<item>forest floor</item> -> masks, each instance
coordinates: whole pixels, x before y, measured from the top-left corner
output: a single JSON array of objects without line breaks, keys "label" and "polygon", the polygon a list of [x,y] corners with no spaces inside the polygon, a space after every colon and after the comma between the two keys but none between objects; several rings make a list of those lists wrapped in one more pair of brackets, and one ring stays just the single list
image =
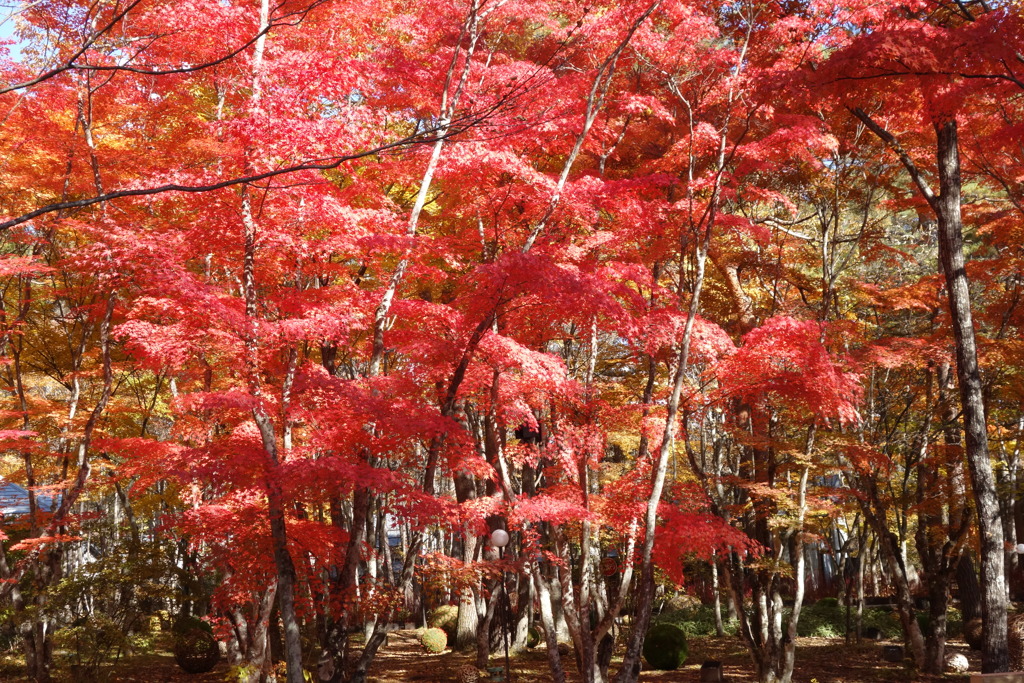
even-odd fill
[{"label": "forest floor", "polygon": [[[818,638],[799,638],[794,683],[844,683],[969,681],[968,675],[949,675],[938,677],[915,676],[905,665],[882,661],[881,654],[883,643],[868,642],[846,645],[842,639]],[[439,654],[426,654],[419,644],[416,631],[392,631],[386,645],[380,650],[370,673],[370,681],[377,683],[444,683],[457,681],[458,670],[473,660],[471,655],[449,651]],[[722,661],[728,683],[751,683],[755,681],[749,656],[741,642],[735,638],[694,637],[689,640],[689,656],[684,666],[676,671],[643,670],[639,680],[644,683],[697,683],[701,664],[706,660]],[[223,662],[208,674],[190,675],[179,669],[170,653],[159,651],[151,654],[132,656],[120,662],[105,680],[114,683],[224,683],[229,667]],[[512,681],[516,683],[545,683],[551,680],[545,651],[540,647],[511,658]],[[0,681],[24,681],[14,657],[0,663]],[[980,653],[968,650],[962,641],[952,641],[947,651],[966,654],[973,672],[980,671]],[[572,655],[563,660],[569,681],[579,681]],[[68,681],[65,672],[57,672],[56,681]],[[492,666],[503,666],[503,658],[493,658]]]},{"label": "forest floor", "polygon": [[[950,675],[935,677],[916,676],[904,665],[882,661],[881,654],[884,643],[868,642],[846,645],[843,639],[817,638],[799,638],[796,656],[795,683],[855,683],[933,681],[969,681],[969,675]],[[369,679],[377,683],[399,683],[416,681],[426,683],[456,681],[459,668],[474,661],[471,655],[448,651],[438,655],[424,654],[413,630],[390,633],[388,644],[379,652]],[[641,683],[697,683],[701,664],[707,660],[721,661],[728,683],[753,683],[755,679],[749,655],[739,638],[694,637],[689,640],[689,655],[683,667],[675,671],[644,670],[640,676]],[[511,659],[511,679],[516,683],[545,683],[551,680],[545,650],[539,648],[527,651]],[[969,650],[962,641],[950,642],[947,652],[964,654],[969,660],[972,673],[980,670],[980,653]],[[578,681],[573,656],[562,658],[570,681]],[[503,658],[492,658],[492,666],[503,665]]]}]

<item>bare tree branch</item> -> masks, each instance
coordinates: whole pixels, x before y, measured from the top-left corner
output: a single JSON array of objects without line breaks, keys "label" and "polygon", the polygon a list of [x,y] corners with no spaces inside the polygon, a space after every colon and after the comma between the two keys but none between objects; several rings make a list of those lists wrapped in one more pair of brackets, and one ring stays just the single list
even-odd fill
[{"label": "bare tree branch", "polygon": [[[157,76],[196,72],[216,66],[234,58],[272,30],[284,26],[297,26],[313,9],[331,0],[315,0],[302,9],[288,12],[275,19],[240,45],[218,58],[198,64],[163,69],[157,68],[133,67],[128,64],[108,65],[82,64],[78,62],[97,42],[100,38],[108,33],[127,16],[129,12],[140,4],[143,0],[133,0],[121,11],[114,15],[112,19],[90,35],[79,49],[62,64],[28,80],[0,88],[0,95],[34,86],[68,71],[90,71],[123,72]],[[144,49],[135,53],[132,59],[144,53]],[[274,8],[279,10],[283,3]]]},{"label": "bare tree branch", "polygon": [[284,175],[305,171],[319,171],[335,169],[347,162],[402,148],[434,143],[440,140],[454,137],[474,127],[505,106],[507,98],[479,113],[464,117],[455,123],[429,128],[417,134],[350,154],[312,160],[263,172],[239,176],[208,184],[188,185],[172,183],[146,188],[117,190],[82,199],[49,204],[4,221],[0,221],[0,233],[43,215],[66,210],[83,208],[122,198],[154,195],[172,192],[202,193],[239,185],[249,184]]},{"label": "bare tree branch", "polygon": [[857,118],[892,150],[896,153],[922,195],[933,209],[936,205],[937,198],[913,160],[893,135],[873,119],[860,107],[848,109]]}]

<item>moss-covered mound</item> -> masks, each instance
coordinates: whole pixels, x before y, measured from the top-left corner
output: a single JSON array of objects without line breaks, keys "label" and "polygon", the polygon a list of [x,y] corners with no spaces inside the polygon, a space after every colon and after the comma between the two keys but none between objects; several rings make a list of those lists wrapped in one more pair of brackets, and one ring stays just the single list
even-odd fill
[{"label": "moss-covered mound", "polygon": [[645,638],[643,650],[643,657],[652,668],[658,670],[676,670],[685,662],[688,652],[686,633],[680,628],[670,623],[659,623],[650,628]]}]

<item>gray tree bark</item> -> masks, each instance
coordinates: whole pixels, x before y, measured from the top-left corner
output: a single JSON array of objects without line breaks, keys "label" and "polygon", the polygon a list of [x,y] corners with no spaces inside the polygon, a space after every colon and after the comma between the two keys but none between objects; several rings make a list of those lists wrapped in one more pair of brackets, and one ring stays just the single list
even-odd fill
[{"label": "gray tree bark", "polygon": [[925,198],[936,215],[940,262],[945,280],[954,336],[957,376],[962,410],[967,460],[978,517],[981,549],[981,579],[983,634],[983,673],[1005,672],[1009,665],[1007,645],[1007,588],[1004,572],[1004,540],[994,476],[988,450],[986,419],[983,401],[983,389],[978,361],[968,278],[965,266],[961,209],[961,177],[957,123],[954,117],[935,123],[937,172],[940,192],[935,193],[912,159],[891,133],[858,108],[850,111],[897,154],[921,195]]},{"label": "gray tree bark", "polygon": [[961,212],[961,183],[957,125],[955,118],[936,124],[938,169],[940,192],[932,204],[938,218],[939,254],[946,282],[955,341],[958,381],[961,399],[968,466],[978,514],[981,546],[983,642],[983,673],[1007,671],[1009,664],[1007,645],[1007,590],[1004,572],[1003,533],[994,477],[988,451],[986,419],[983,402],[983,393],[971,307],[969,281],[965,268]]}]

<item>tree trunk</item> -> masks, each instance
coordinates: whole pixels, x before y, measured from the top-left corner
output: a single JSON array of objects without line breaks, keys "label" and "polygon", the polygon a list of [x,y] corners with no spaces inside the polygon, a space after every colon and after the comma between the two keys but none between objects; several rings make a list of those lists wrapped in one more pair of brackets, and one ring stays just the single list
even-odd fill
[{"label": "tree trunk", "polygon": [[458,608],[457,631],[453,650],[465,651],[475,647],[479,625],[479,617],[477,611],[477,601],[473,587],[462,587],[460,595],[460,600]]},{"label": "tree trunk", "polygon": [[261,683],[268,680],[271,672],[270,641],[269,636],[271,616],[276,596],[276,583],[272,583],[253,605],[252,623],[246,618],[245,611],[241,606],[235,606],[226,614],[232,625],[234,647],[231,652],[230,663],[241,668],[239,679],[240,683]]},{"label": "tree trunk", "polygon": [[712,215],[698,245],[695,265],[694,286],[678,355],[672,389],[667,406],[666,422],[660,447],[652,476],[652,490],[647,502],[644,539],[641,554],[641,564],[636,596],[636,608],[633,627],[621,667],[617,676],[617,683],[631,683],[636,681],[637,666],[651,616],[655,587],[652,555],[656,530],[657,512],[667,472],[667,467],[677,428],[677,419],[685,374],[687,369],[694,320],[699,310],[708,247],[713,221]]},{"label": "tree trunk", "polygon": [[945,280],[954,335],[957,375],[963,418],[967,460],[978,517],[981,552],[981,581],[983,632],[983,673],[1005,672],[1009,666],[1007,646],[1007,592],[1004,571],[1004,540],[994,476],[989,458],[983,389],[978,362],[969,286],[964,257],[961,210],[961,182],[957,122],[952,118],[935,124],[937,167],[940,186],[938,195],[932,190],[914,162],[892,134],[883,128],[861,109],[852,109],[852,113],[898,154],[919,192],[928,202],[937,217],[939,258]]},{"label": "tree trunk", "polygon": [[716,635],[721,638],[725,636],[724,626],[722,616],[720,587],[718,573],[718,561],[717,557],[713,555],[711,562],[712,582],[714,601],[714,612]]},{"label": "tree trunk", "polygon": [[[794,604],[787,628],[786,636],[783,640],[780,665],[781,681],[788,683],[792,680],[795,663],[795,654],[797,635],[797,628],[805,592],[804,525],[807,506],[806,500],[809,466],[805,465],[801,475],[798,496],[798,523],[795,529],[792,547],[795,585]],[[812,424],[808,437],[807,454],[810,459],[813,446],[814,428]]]},{"label": "tree trunk", "polygon": [[277,595],[284,634],[287,683],[303,683],[300,629],[295,607],[295,592],[297,580],[295,567],[288,548],[285,520],[285,504],[277,477],[278,466],[274,431],[269,417],[258,407],[253,412],[262,436],[268,463],[265,482],[272,543],[278,583]]},{"label": "tree trunk", "polygon": [[956,578],[963,621],[965,625],[970,620],[982,617],[982,604],[981,591],[974,563],[969,553],[965,552],[961,556],[956,569]]},{"label": "tree trunk", "polygon": [[558,650],[558,636],[552,608],[552,600],[547,579],[543,574],[543,569],[539,562],[532,563],[532,572],[539,600],[541,620],[544,631],[547,654],[553,683],[565,683],[566,678]]},{"label": "tree trunk", "polygon": [[[898,539],[887,527],[885,519],[875,514],[873,509],[878,507],[877,502],[873,504],[868,501],[863,501],[861,506],[865,516],[866,523],[870,524],[877,540],[878,551],[896,591],[896,608],[904,634],[905,642],[918,668],[923,668],[925,661],[925,642],[917,620],[910,587],[900,551]],[[877,501],[878,497],[871,480],[864,488],[870,492],[870,499]]]},{"label": "tree trunk", "polygon": [[957,127],[955,119],[936,124],[940,192],[934,203],[938,221],[939,254],[946,282],[955,342],[958,380],[962,406],[967,459],[978,516],[981,547],[983,642],[983,673],[1007,671],[1009,664],[1007,646],[1007,593],[1004,572],[1003,536],[996,487],[988,451],[987,432],[968,281],[963,250],[961,210],[961,185]]}]

